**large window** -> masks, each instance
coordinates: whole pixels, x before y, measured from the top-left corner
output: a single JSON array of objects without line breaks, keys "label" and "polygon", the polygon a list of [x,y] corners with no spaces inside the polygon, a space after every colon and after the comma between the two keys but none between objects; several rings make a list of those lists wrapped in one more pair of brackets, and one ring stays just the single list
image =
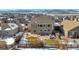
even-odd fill
[{"label": "large window", "polygon": [[75,39],[73,38],[79,38],[79,33],[77,32],[73,32],[75,31],[69,33],[69,36],[71,36],[71,38]]},{"label": "large window", "polygon": [[50,24],[38,24],[38,27],[46,27],[44,26],[50,27]]},{"label": "large window", "polygon": [[43,27],[43,25],[42,24],[38,24],[38,27]]}]

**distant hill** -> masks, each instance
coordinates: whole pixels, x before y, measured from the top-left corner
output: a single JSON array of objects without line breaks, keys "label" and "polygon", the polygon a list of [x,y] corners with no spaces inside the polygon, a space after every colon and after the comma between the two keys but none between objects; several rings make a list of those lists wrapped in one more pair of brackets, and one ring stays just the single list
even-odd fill
[{"label": "distant hill", "polygon": [[0,12],[41,12],[54,13],[79,13],[79,9],[0,9]]}]

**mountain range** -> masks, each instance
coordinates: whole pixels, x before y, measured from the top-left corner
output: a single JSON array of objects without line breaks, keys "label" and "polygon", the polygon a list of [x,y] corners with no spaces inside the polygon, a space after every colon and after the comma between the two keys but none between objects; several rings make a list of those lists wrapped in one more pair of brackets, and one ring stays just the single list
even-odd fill
[{"label": "mountain range", "polygon": [[79,9],[0,9],[0,12],[49,12],[52,13],[50,12],[56,13],[54,12],[61,13],[79,13]]}]

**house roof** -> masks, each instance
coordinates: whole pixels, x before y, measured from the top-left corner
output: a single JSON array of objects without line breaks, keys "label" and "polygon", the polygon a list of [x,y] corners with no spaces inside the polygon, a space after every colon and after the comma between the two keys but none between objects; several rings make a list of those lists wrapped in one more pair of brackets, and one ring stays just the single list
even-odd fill
[{"label": "house roof", "polygon": [[34,16],[31,21],[31,23],[35,23],[42,24],[50,24],[51,23],[52,25],[52,17],[51,16],[41,15],[39,16]]},{"label": "house roof", "polygon": [[62,22],[62,24],[64,27],[65,35],[69,35],[67,34],[68,32],[69,31],[79,26],[79,22],[77,21],[65,20]]},{"label": "house roof", "polygon": [[0,30],[4,29],[5,31],[9,30],[13,30],[19,27],[18,26],[18,25],[14,23],[2,23],[1,27],[0,25]]},{"label": "house roof", "polygon": [[62,23],[63,27],[64,25],[64,30],[67,31],[68,31],[75,28],[75,27],[79,26],[79,22],[77,21],[76,21],[64,20]]},{"label": "house roof", "polygon": [[6,28],[5,31],[10,30],[12,29],[10,28]]},{"label": "house roof", "polygon": [[14,29],[18,27],[19,26],[14,23],[8,23],[9,27],[12,29]]}]

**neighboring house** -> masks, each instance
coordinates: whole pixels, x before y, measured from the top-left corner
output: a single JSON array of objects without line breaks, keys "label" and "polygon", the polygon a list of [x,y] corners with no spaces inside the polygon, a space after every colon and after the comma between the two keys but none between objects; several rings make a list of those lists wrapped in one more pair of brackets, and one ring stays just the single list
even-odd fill
[{"label": "neighboring house", "polygon": [[79,26],[76,27],[68,31],[68,36],[71,35],[74,37],[72,38],[78,38],[79,40]]},{"label": "neighboring house", "polygon": [[42,15],[39,15],[32,17],[31,22],[31,33],[37,34],[46,35],[51,34],[53,29],[53,25],[52,27],[53,23],[52,25],[54,19],[53,18],[52,16]]},{"label": "neighboring house", "polygon": [[68,20],[64,20],[62,23],[62,24],[64,27],[66,37],[71,36],[71,35],[75,36],[75,38],[79,37],[79,22],[78,21]]},{"label": "neighboring house", "polygon": [[0,36],[11,36],[15,35],[18,31],[18,25],[14,23],[2,23],[0,27]]}]

